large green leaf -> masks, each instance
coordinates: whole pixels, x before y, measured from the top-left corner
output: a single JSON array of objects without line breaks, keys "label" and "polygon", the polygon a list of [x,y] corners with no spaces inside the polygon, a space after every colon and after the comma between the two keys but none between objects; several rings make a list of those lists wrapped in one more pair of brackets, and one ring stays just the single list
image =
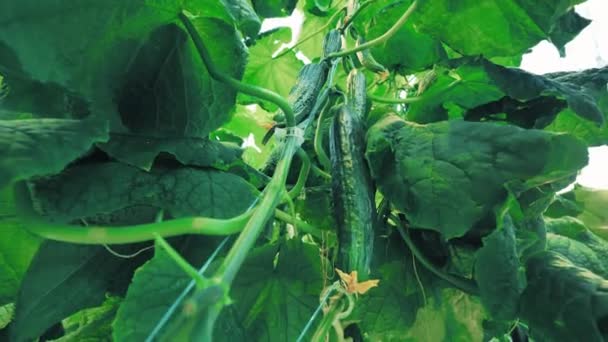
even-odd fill
[{"label": "large green leaf", "polygon": [[[223,322],[215,331],[215,339],[230,341],[237,337],[243,338],[243,331],[251,340],[286,341],[295,340],[317,305],[322,285],[321,269],[318,249],[314,246],[294,240],[261,247],[251,252],[233,283],[231,294],[234,304],[224,310],[218,320]],[[114,323],[114,338],[123,341],[139,341],[147,337],[163,314],[190,280],[164,252],[157,252],[156,256],[137,272],[126,298]],[[180,318],[181,310],[177,310],[176,315]],[[181,335],[189,333],[180,330]]]},{"label": "large green leaf", "polygon": [[[417,71],[428,67],[442,59],[447,57],[440,41],[427,34],[416,31],[414,25],[409,21],[394,35],[390,39],[371,50],[374,56],[381,64],[390,69],[394,69],[404,72]],[[404,1],[383,0],[375,1],[362,10],[355,24],[359,33],[369,41],[383,34],[390,29],[411,4],[412,0]]]},{"label": "large green leaf", "polygon": [[461,117],[473,121],[486,120],[510,122],[526,128],[543,128],[553,121],[561,110],[569,108],[585,122],[598,126],[604,122],[604,105],[601,101],[602,87],[608,79],[608,74],[602,69],[593,69],[580,74],[554,75],[535,75],[516,68],[509,68],[494,64],[487,60],[465,58],[448,62],[449,71],[439,72],[436,80],[423,94],[421,99],[410,106],[407,116],[409,120],[424,123],[448,119],[448,117]]},{"label": "large green leaf", "polygon": [[[421,1],[412,19],[419,30],[430,34],[443,41],[453,49],[465,55],[483,55],[488,57],[521,55],[542,40],[551,36],[554,32],[554,28],[564,14],[570,11],[573,5],[583,2],[583,0],[489,0],[464,0],[456,2],[448,0]],[[565,43],[559,40],[558,45]]]},{"label": "large green leaf", "polygon": [[[262,34],[260,38],[255,45],[249,48],[249,58],[243,79],[244,82],[257,85],[273,91],[286,98],[289,93],[290,87],[296,83],[297,76],[299,71],[304,64],[296,58],[294,52],[288,52],[284,55],[273,59],[273,55],[282,45],[291,42],[291,30],[288,28],[279,28]],[[239,94],[239,102],[244,103],[259,103],[267,110],[272,111],[277,109],[276,105],[245,94]]]},{"label": "large green leaf", "polygon": [[11,189],[7,188],[0,192],[0,299],[0,308],[8,303],[12,303],[16,298],[21,281],[41,241],[38,237],[34,236],[28,232],[16,216],[14,201],[11,193]]},{"label": "large green leaf", "polygon": [[[211,79],[186,32],[176,24],[178,14],[183,8],[197,14],[191,20],[204,41],[214,41],[209,45],[210,55],[219,68],[237,79],[242,76],[245,60],[245,49],[240,36],[234,29],[232,17],[222,3],[218,2],[208,4],[192,0],[180,3],[149,0],[111,1],[100,4],[80,0],[68,6],[79,10],[67,10],[63,2],[53,1],[40,5],[36,3],[2,4],[0,8],[0,21],[8,23],[0,35],[0,42],[5,44],[10,54],[0,59],[0,66],[12,71],[16,68],[35,82],[60,85],[81,96],[88,102],[93,115],[110,119],[112,132],[120,135],[120,142],[103,146],[106,152],[136,166],[148,168],[160,152],[185,154],[184,147],[191,147],[191,142],[180,142],[180,138],[206,139],[208,134],[227,120],[236,96],[235,89]],[[45,44],[31,44],[37,40]],[[134,137],[125,143],[125,137]],[[41,56],[46,61],[40,64]]]},{"label": "large green leaf", "polygon": [[567,259],[575,265],[579,267],[584,268],[604,278],[608,277],[608,263],[605,262],[591,249],[583,243],[565,236],[549,233],[547,236],[547,250],[558,253]]},{"label": "large green leaf", "polygon": [[483,239],[483,247],[476,252],[475,279],[479,287],[481,301],[493,319],[498,320],[515,320],[517,316],[519,297],[525,286],[525,276],[523,267],[520,263],[518,255],[516,237],[511,217],[506,213],[497,216],[498,227],[495,231]]},{"label": "large green leaf", "polygon": [[[54,324],[59,322],[66,317],[82,309],[99,305],[104,301],[105,292],[117,286],[121,287],[128,282],[135,267],[145,259],[145,253],[133,259],[125,259],[110,254],[104,247],[61,243],[46,240],[41,246],[31,263],[22,281],[16,307],[15,319],[11,328],[12,341],[26,341],[36,338]],[[125,253],[131,253],[138,250],[142,246],[133,246]]]},{"label": "large green leaf", "polygon": [[163,250],[157,250],[154,257],[140,268],[135,274],[126,296],[118,311],[113,323],[113,339],[120,341],[140,341],[145,340],[166,311],[186,286],[190,279]]},{"label": "large green leaf", "polygon": [[582,268],[576,266],[555,252],[544,252],[531,257],[526,264],[528,285],[522,295],[520,306],[520,316],[530,328],[531,336],[534,340],[553,341],[578,340],[604,342],[608,337],[607,325],[608,321],[608,281]]},{"label": "large green leaf", "polygon": [[[441,279],[431,272],[416,259],[412,255],[396,232],[376,240],[372,278],[379,279],[379,284],[358,298],[353,313],[343,321],[355,322],[366,340],[377,341],[481,341],[483,334],[481,322],[487,316],[479,300],[451,287],[449,283]],[[437,251],[432,243],[419,243],[415,242],[427,257]]]},{"label": "large green leaf", "polygon": [[13,181],[26,179],[35,176],[40,176],[52,174],[59,172],[69,163],[82,155],[90,149],[92,144],[108,140],[107,123],[102,121],[86,120],[52,119],[32,119],[28,120],[0,120],[0,148],[3,152],[3,156],[0,162],[0,189]]},{"label": "large green leaf", "polygon": [[[236,322],[242,324],[249,339],[259,341],[292,341],[296,340],[317,306],[319,302],[319,295],[323,286],[323,273],[320,254],[317,246],[296,240],[290,240],[280,243],[261,247],[251,252],[235,280],[230,294],[234,302]],[[216,338],[231,341],[229,331],[216,331]]]},{"label": "large green leaf", "polygon": [[366,153],[373,176],[383,194],[399,209],[403,211],[413,226],[441,231],[447,238],[462,236],[477,222],[491,214],[494,206],[506,200],[505,184],[519,191],[562,179],[574,173],[587,164],[586,147],[580,140],[567,135],[558,135],[536,130],[525,130],[514,126],[460,121],[447,121],[425,125],[411,123],[394,116],[388,116],[375,124],[368,132]]},{"label": "large green leaf", "polygon": [[254,202],[258,191],[238,176],[220,171],[191,168],[165,169],[160,168],[147,172],[123,164],[110,162],[72,167],[59,175],[38,181],[30,185],[35,209],[48,220],[59,222],[70,222],[80,218],[93,217],[100,214],[108,214],[120,209],[141,206],[165,210],[166,217],[205,216],[219,218],[230,218],[243,212]]}]

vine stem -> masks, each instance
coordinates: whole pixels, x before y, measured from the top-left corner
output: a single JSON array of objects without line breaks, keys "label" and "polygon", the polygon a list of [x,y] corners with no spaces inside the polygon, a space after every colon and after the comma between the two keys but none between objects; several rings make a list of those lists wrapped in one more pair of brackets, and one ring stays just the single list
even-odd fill
[{"label": "vine stem", "polygon": [[293,110],[286,99],[276,93],[266,89],[244,83],[224,73],[213,63],[206,47],[201,37],[188,16],[191,15],[185,11],[181,11],[178,16],[181,21],[188,32],[211,77],[219,81],[227,84],[240,92],[269,101],[277,105],[284,113],[287,127],[292,127],[296,125],[295,116]]},{"label": "vine stem", "polygon": [[390,29],[380,36],[363,44],[350,49],[348,49],[333,53],[327,56],[329,58],[341,57],[349,55],[357,52],[362,51],[383,43],[392,37],[405,23],[418,6],[420,0],[414,0],[407,10],[404,13]]},{"label": "vine stem", "polygon": [[466,293],[473,295],[479,295],[479,290],[476,283],[472,280],[457,276],[445,273],[438,268],[424,256],[424,255],[413,242],[403,228],[403,223],[397,218],[393,218],[393,219],[397,225],[397,229],[405,243],[411,251],[415,258],[419,260],[422,265],[440,278],[445,280]]},{"label": "vine stem", "polygon": [[386,98],[377,96],[372,94],[368,92],[367,97],[373,101],[390,104],[409,104],[417,102],[421,100],[423,98],[420,96],[411,97],[405,98]]},{"label": "vine stem", "polygon": [[264,196],[245,226],[239,237],[230,250],[224,261],[216,272],[220,276],[221,282],[225,285],[229,286],[232,282],[245,259],[249,251],[253,246],[265,224],[270,219],[275,208],[280,201],[293,156],[299,147],[296,136],[287,135],[281,159],[277,165],[274,175],[264,191]]}]

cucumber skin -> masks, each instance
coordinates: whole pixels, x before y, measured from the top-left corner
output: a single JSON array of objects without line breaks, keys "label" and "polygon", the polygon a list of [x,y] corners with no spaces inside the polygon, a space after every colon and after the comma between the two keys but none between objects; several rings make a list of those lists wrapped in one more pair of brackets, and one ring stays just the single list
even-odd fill
[{"label": "cucumber skin", "polygon": [[345,272],[358,271],[359,279],[364,280],[369,277],[374,241],[374,225],[376,221],[376,214],[374,196],[374,189],[369,169],[364,158],[364,132],[361,119],[357,116],[349,106],[342,106],[334,117],[330,130],[330,156],[332,168],[332,181],[333,211],[337,226],[338,240],[339,244],[337,266]]}]

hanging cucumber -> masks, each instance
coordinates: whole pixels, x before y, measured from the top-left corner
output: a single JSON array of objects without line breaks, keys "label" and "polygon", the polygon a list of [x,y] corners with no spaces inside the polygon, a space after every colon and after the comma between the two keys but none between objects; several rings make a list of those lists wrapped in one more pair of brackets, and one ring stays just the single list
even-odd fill
[{"label": "hanging cucumber", "polygon": [[329,55],[336,52],[340,51],[342,44],[342,36],[339,30],[333,29],[329,32],[328,32],[324,38],[323,47],[323,57],[325,58]]},{"label": "hanging cucumber", "polygon": [[[369,276],[371,259],[373,251],[374,227],[376,220],[376,214],[374,200],[374,189],[368,167],[364,158],[364,139],[363,118],[366,113],[359,111],[366,106],[352,106],[353,104],[364,102],[365,91],[362,95],[358,87],[348,88],[349,103],[340,107],[334,117],[330,131],[330,151],[332,178],[332,189],[334,205],[334,214],[338,228],[338,239],[339,243],[337,267],[346,272],[357,271],[361,280],[366,280]],[[354,81],[360,76],[353,75],[352,85],[359,83]]]},{"label": "hanging cucumber", "polygon": [[[357,57],[360,63],[367,69],[373,72],[378,73],[386,72],[387,70],[383,65],[376,61],[371,52],[369,48],[361,51],[356,52]],[[356,43],[357,48],[358,47],[366,43],[362,36],[358,36]]]}]

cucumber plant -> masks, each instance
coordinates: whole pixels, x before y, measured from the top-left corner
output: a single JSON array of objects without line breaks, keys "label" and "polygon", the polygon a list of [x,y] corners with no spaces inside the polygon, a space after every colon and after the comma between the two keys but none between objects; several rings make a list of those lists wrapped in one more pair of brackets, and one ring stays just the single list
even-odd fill
[{"label": "cucumber plant", "polygon": [[[289,341],[357,341],[608,340],[608,248],[606,224],[607,193],[576,185],[573,191],[561,192],[587,163],[587,148],[607,144],[608,67],[535,76],[518,68],[523,53],[545,38],[561,49],[590,23],[572,8],[582,0],[539,5],[531,0],[479,3],[429,0],[170,1],[40,2],[7,0],[0,4],[0,331],[0,340],[231,341],[250,340]],[[288,15],[295,11],[303,15],[302,33],[291,47],[281,48],[292,37],[286,27],[260,33],[264,17]],[[304,64],[296,54],[301,53],[312,62]]]}]

